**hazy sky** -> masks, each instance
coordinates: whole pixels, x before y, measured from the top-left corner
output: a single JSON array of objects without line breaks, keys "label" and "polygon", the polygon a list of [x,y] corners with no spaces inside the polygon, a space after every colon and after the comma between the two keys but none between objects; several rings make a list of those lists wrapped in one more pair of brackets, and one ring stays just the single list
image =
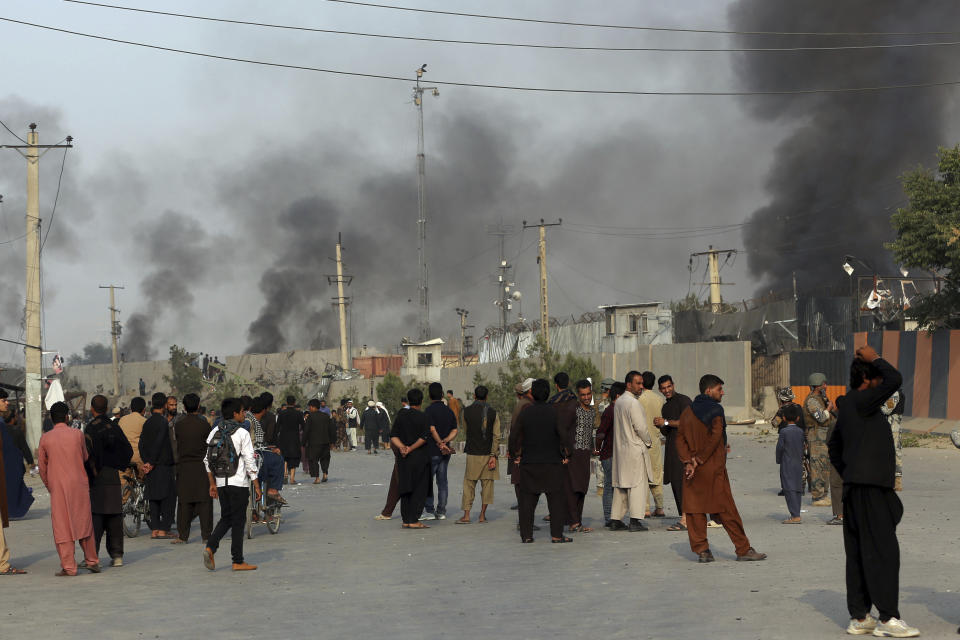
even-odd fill
[{"label": "hazy sky", "polygon": [[[204,59],[0,23],[5,85],[0,92],[0,118],[22,136],[29,122],[37,121],[43,144],[74,136],[44,262],[46,347],[70,354],[89,342],[108,340],[107,293],[97,285],[123,284],[118,301],[123,322],[138,312],[153,320],[145,335],[161,358],[170,342],[214,354],[240,353],[257,343],[289,348],[327,344],[337,333],[326,282],[338,230],[343,232],[348,271],[356,276],[352,287],[354,340],[387,349],[416,332],[416,120],[409,82],[365,79]],[[564,225],[548,232],[551,316],[578,315],[607,303],[682,298],[689,291],[688,254],[714,246],[743,249],[740,229],[653,240],[629,235],[652,227],[688,229],[743,222],[770,199],[763,188],[778,145],[796,128],[742,98],[572,95],[441,86],[439,98],[425,98],[431,318],[435,335],[454,336],[457,306],[468,307],[475,334],[498,321],[493,280],[498,249],[486,226],[501,219],[518,231],[506,241],[527,318],[537,318],[536,232],[519,233],[521,220],[564,218]],[[650,90],[733,90],[745,88],[731,54],[557,51],[406,42],[209,23],[45,0],[9,0],[0,16],[83,32],[227,56],[412,78],[419,64],[428,63],[426,79],[550,87]],[[737,46],[728,36],[606,30],[499,22],[366,8],[326,2],[117,1],[123,5],[221,17],[336,29],[449,38],[605,46]],[[726,2],[690,0],[639,7],[635,1],[437,2],[406,0],[405,5],[594,22],[724,28],[729,22]],[[4,196],[0,241],[23,234],[25,162],[5,149],[0,157],[0,191]],[[0,289],[5,338],[17,339],[22,305],[23,246],[21,241],[0,245],[0,261],[8,275]],[[758,286],[741,256],[724,270],[729,298],[751,297]],[[62,155],[52,150],[42,161],[41,214],[47,226]],[[20,361],[22,350],[0,346],[0,360]]]}]

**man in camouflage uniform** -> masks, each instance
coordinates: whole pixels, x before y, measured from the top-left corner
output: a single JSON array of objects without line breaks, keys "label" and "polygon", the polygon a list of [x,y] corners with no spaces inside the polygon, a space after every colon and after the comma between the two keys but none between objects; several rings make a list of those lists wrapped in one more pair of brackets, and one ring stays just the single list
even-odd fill
[{"label": "man in camouflage uniform", "polygon": [[901,429],[903,409],[903,394],[902,389],[894,393],[881,407],[881,411],[887,419],[890,425],[894,444],[895,456],[895,491],[902,491],[902,473],[903,467],[902,448]]},{"label": "man in camouflage uniform", "polygon": [[[822,373],[814,373],[809,376],[808,383],[811,390],[803,404],[803,414],[810,456],[811,476],[811,493],[814,506],[832,506],[832,501],[827,492],[831,487],[831,473],[836,474],[830,463],[827,445],[836,423],[835,408],[826,395],[826,376]],[[837,510],[839,504],[834,507],[834,515],[838,516]],[[837,503],[841,496],[837,495]]]}]

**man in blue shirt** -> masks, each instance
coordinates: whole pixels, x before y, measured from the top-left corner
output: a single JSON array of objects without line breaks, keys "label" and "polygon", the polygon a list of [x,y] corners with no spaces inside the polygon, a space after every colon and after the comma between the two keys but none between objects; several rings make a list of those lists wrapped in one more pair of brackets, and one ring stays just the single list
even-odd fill
[{"label": "man in blue shirt", "polygon": [[431,403],[424,412],[428,420],[431,438],[427,442],[426,448],[431,461],[431,490],[435,476],[437,487],[435,508],[433,495],[428,495],[425,506],[426,510],[421,519],[445,519],[448,494],[447,467],[453,450],[450,444],[457,435],[457,417],[443,401],[444,390],[442,384],[434,382],[429,385],[428,392]]}]

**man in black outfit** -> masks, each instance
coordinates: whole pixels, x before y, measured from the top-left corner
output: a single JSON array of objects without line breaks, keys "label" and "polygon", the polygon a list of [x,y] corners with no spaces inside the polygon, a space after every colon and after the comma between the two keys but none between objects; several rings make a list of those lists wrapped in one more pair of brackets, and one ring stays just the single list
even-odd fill
[{"label": "man in black outfit", "polygon": [[91,502],[95,542],[98,555],[104,531],[106,535],[107,552],[111,558],[111,566],[121,567],[124,550],[122,527],[122,504],[120,474],[129,464],[134,451],[120,427],[107,418],[108,401],[106,397],[98,394],[92,398],[90,407],[93,417],[84,430],[86,445],[89,456],[87,463],[88,474],[92,475],[90,486]]},{"label": "man in black outfit", "polygon": [[146,495],[150,502],[150,526],[152,530],[151,539],[168,539],[176,537],[169,533],[172,525],[177,496],[175,484],[175,464],[169,425],[164,413],[167,402],[166,394],[159,392],[153,394],[151,400],[152,414],[144,423],[138,445],[145,475]]},{"label": "man in black outfit", "polygon": [[[890,426],[879,407],[902,385],[902,375],[867,345],[858,349],[850,370],[850,388],[847,394],[837,400],[838,420],[828,444],[830,461],[843,478],[843,528],[846,563],[847,606],[851,617],[847,632],[853,635],[873,634],[888,637],[916,637],[920,631],[905,624],[900,618],[898,601],[900,557],[896,528],[903,514],[903,505],[894,490],[895,456]],[[879,621],[875,620],[870,613],[873,604],[877,606]]]},{"label": "man in black outfit", "polygon": [[551,541],[555,543],[573,542],[562,534],[566,517],[566,495],[564,491],[564,466],[568,461],[557,413],[557,405],[547,403],[550,391],[549,383],[542,378],[532,382],[531,392],[534,403],[523,410],[511,427],[509,446],[511,459],[519,463],[513,472],[519,476],[518,507],[519,524],[522,541],[526,543],[533,542],[533,527],[534,513],[541,493],[546,493],[550,517]]},{"label": "man in black outfit", "polygon": [[[305,419],[303,442],[307,457],[310,475],[314,478],[314,484],[327,482],[331,456],[330,449],[336,438],[336,427],[330,416],[320,410],[320,402],[316,399],[311,399],[308,404],[308,412]],[[321,472],[323,476],[321,481],[320,476]]]},{"label": "man in black outfit", "polygon": [[403,528],[421,529],[429,527],[418,521],[424,506],[428,488],[431,481],[430,466],[430,458],[425,446],[430,435],[428,420],[425,414],[420,411],[423,398],[423,392],[415,388],[408,391],[409,408],[398,411],[391,433],[391,442],[399,454],[396,459],[396,464]]}]

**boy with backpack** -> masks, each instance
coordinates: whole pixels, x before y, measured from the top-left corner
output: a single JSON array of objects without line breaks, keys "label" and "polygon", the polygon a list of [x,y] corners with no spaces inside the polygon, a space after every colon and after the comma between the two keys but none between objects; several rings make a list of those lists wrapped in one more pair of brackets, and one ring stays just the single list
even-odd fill
[{"label": "boy with backpack", "polygon": [[240,399],[229,398],[222,401],[221,410],[223,421],[211,431],[207,439],[207,453],[204,460],[210,485],[210,497],[220,499],[220,518],[211,534],[203,551],[203,565],[211,571],[215,569],[214,557],[223,536],[231,530],[231,541],[232,567],[234,571],[256,570],[258,566],[245,563],[243,556],[244,527],[249,500],[249,483],[253,482],[256,499],[260,498],[261,491],[254,459],[254,453],[250,432],[243,428],[244,412]]},{"label": "boy with backpack", "polygon": [[797,424],[802,418],[802,411],[800,406],[792,403],[784,405],[781,409],[782,418],[776,450],[776,461],[780,466],[780,474],[782,494],[785,498],[790,517],[782,521],[785,524],[801,524],[800,514],[804,449],[804,430]]}]

